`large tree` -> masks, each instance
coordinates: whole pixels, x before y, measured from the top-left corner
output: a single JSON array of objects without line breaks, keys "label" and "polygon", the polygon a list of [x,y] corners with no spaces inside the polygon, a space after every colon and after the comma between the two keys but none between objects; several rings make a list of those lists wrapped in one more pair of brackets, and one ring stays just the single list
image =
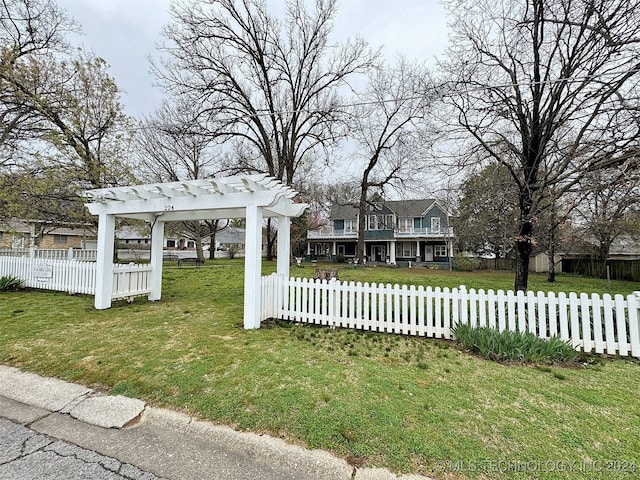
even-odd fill
[{"label": "large tree", "polygon": [[[264,172],[292,186],[301,166],[307,163],[330,158],[330,149],[345,133],[344,108],[340,93],[354,75],[365,72],[377,57],[361,39],[337,45],[329,40],[337,7],[337,0],[316,0],[312,9],[308,9],[304,0],[287,1],[284,20],[269,13],[265,0],[179,0],[171,5],[172,22],[165,30],[164,60],[154,69],[162,84],[174,95],[190,95],[202,108],[202,115],[213,135],[230,145],[229,172]],[[275,235],[268,221],[267,234],[267,256],[271,259]]]},{"label": "large tree", "polygon": [[358,170],[358,226],[357,259],[361,264],[365,256],[365,214],[371,189],[382,191],[385,187],[411,184],[427,166],[426,161],[428,146],[426,141],[425,114],[428,102],[433,99],[435,89],[425,90],[425,86],[430,84],[427,71],[420,65],[412,65],[400,58],[393,66],[383,66],[371,71],[367,86],[360,95],[360,100],[353,109],[353,118],[351,128],[351,134],[357,147],[354,160]]},{"label": "large tree", "polygon": [[462,186],[456,214],[453,219],[458,246],[461,250],[479,255],[493,255],[496,259],[512,257],[513,249],[513,239],[517,232],[517,214],[518,195],[509,173],[503,165],[493,164],[485,167],[480,171],[469,176]]},{"label": "large tree", "polygon": [[637,111],[640,62],[640,2],[636,0],[525,0],[518,2],[496,2],[489,0],[451,0],[447,2],[453,19],[451,44],[444,67],[455,83],[457,93],[449,98],[456,124],[465,132],[472,158],[483,157],[488,161],[501,163],[508,169],[518,192],[518,234],[515,239],[516,261],[515,289],[526,290],[528,282],[528,261],[535,241],[534,232],[535,223],[545,205],[544,197],[550,186],[557,196],[572,188],[587,169],[604,166],[623,151],[638,135]]},{"label": "large tree", "polygon": [[[141,158],[141,172],[149,182],[171,182],[183,180],[197,180],[215,176],[220,167],[220,154],[213,144],[213,138],[199,121],[197,109],[193,102],[178,101],[174,103],[165,102],[155,113],[143,120],[136,144]],[[215,259],[215,238],[217,232],[228,226],[228,220],[212,219],[202,219],[191,221],[179,222],[169,227],[178,234],[186,236],[195,240],[198,258],[204,259],[203,240],[210,239],[209,259]]]},{"label": "large tree", "polygon": [[50,55],[42,55],[22,66],[20,74],[15,74],[11,79],[15,88],[21,91],[24,102],[28,104],[39,134],[21,142],[22,152],[2,174],[8,183],[2,194],[7,203],[3,214],[25,218],[44,218],[55,221],[80,222],[90,220],[82,199],[82,190],[130,183],[132,179],[128,157],[131,138],[130,121],[123,112],[119,99],[119,92],[104,60],[81,53],[74,57],[66,58]]},{"label": "large tree", "polygon": [[171,9],[172,22],[165,30],[164,61],[154,69],[163,85],[172,93],[178,95],[187,94],[202,106],[202,114],[208,119],[210,131],[222,140],[236,139],[241,145],[237,168],[265,172],[292,185],[301,162],[326,151],[344,132],[340,114],[344,111],[339,92],[353,74],[365,72],[376,58],[362,39],[335,46],[329,41],[337,0],[316,0],[313,11],[308,10],[303,0],[287,1],[285,19],[281,20],[270,13],[264,0],[180,0],[173,3]]},{"label": "large tree", "polygon": [[67,46],[66,34],[77,29],[75,22],[67,16],[65,12],[59,9],[53,0],[3,0],[0,5],[0,167],[14,165],[23,153],[22,147],[25,141],[41,135],[42,127],[38,113],[33,105],[32,96],[23,89],[24,77],[29,74],[32,64],[42,57],[61,54]]},{"label": "large tree", "polygon": [[116,185],[131,179],[127,158],[130,139],[130,120],[124,115],[117,87],[104,60],[79,50],[70,52],[65,38],[66,34],[77,29],[77,25],[51,0],[5,0],[0,3],[0,113],[3,122],[0,134],[0,172],[3,188],[0,194],[3,205],[0,215],[60,222],[81,222],[89,219],[88,213],[82,204],[81,193],[83,189]]}]

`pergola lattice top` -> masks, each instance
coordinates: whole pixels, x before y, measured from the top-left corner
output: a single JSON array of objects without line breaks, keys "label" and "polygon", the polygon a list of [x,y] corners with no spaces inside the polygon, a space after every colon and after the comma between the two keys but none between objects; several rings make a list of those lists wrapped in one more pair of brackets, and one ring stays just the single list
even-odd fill
[{"label": "pergola lattice top", "polygon": [[105,213],[130,218],[150,220],[162,214],[164,221],[205,219],[214,218],[242,218],[247,203],[252,203],[263,208],[266,214],[297,217],[306,209],[306,204],[295,204],[291,201],[298,193],[275,178],[261,174],[196,180],[96,189],[84,192],[90,201],[87,206],[93,214]]}]

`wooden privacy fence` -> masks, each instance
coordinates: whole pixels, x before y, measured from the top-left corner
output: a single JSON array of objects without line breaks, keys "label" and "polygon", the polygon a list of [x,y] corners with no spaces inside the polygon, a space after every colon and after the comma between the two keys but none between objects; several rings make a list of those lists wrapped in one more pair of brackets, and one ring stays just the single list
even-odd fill
[{"label": "wooden privacy fence", "polygon": [[[56,260],[21,257],[10,257],[0,256],[0,276],[11,276],[21,278],[25,287],[68,292],[70,293],[95,294],[96,274],[96,263],[72,260]],[[125,265],[115,264],[114,269],[112,299],[134,297],[151,293],[150,280],[151,267],[147,265],[137,265],[133,264]]]},{"label": "wooden privacy fence", "polygon": [[418,336],[453,339],[452,328],[459,323],[496,328],[500,330],[528,331],[542,338],[557,336],[583,351],[640,357],[639,311],[640,305],[640,292],[627,296],[615,295],[548,293],[478,290],[461,288],[448,288],[348,282],[286,278],[273,274],[262,279],[262,319],[275,318],[305,323]]}]

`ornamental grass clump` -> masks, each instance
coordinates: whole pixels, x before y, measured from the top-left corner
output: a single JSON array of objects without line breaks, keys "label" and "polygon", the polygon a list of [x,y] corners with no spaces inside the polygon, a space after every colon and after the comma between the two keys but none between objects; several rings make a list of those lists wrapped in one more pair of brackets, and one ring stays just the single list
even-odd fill
[{"label": "ornamental grass clump", "polygon": [[531,332],[507,331],[500,332],[496,329],[487,327],[472,327],[466,324],[459,324],[453,330],[456,339],[464,348],[485,358],[499,362],[518,361],[529,363],[544,364],[567,363],[575,361],[579,354],[569,342],[562,340],[555,336],[548,339],[540,338]]},{"label": "ornamental grass clump", "polygon": [[0,291],[15,291],[21,289],[23,285],[23,283],[21,279],[17,277],[9,276],[2,276],[0,279]]}]

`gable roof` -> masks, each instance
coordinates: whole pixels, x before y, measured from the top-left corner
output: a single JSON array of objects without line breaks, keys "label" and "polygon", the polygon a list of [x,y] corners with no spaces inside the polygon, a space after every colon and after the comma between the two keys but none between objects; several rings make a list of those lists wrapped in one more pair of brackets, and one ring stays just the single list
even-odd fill
[{"label": "gable roof", "polygon": [[[436,204],[436,199],[415,199],[410,200],[385,201],[384,205],[398,217],[421,217]],[[358,207],[352,204],[342,205],[333,204],[331,208],[330,219],[356,219],[358,214]]]}]

